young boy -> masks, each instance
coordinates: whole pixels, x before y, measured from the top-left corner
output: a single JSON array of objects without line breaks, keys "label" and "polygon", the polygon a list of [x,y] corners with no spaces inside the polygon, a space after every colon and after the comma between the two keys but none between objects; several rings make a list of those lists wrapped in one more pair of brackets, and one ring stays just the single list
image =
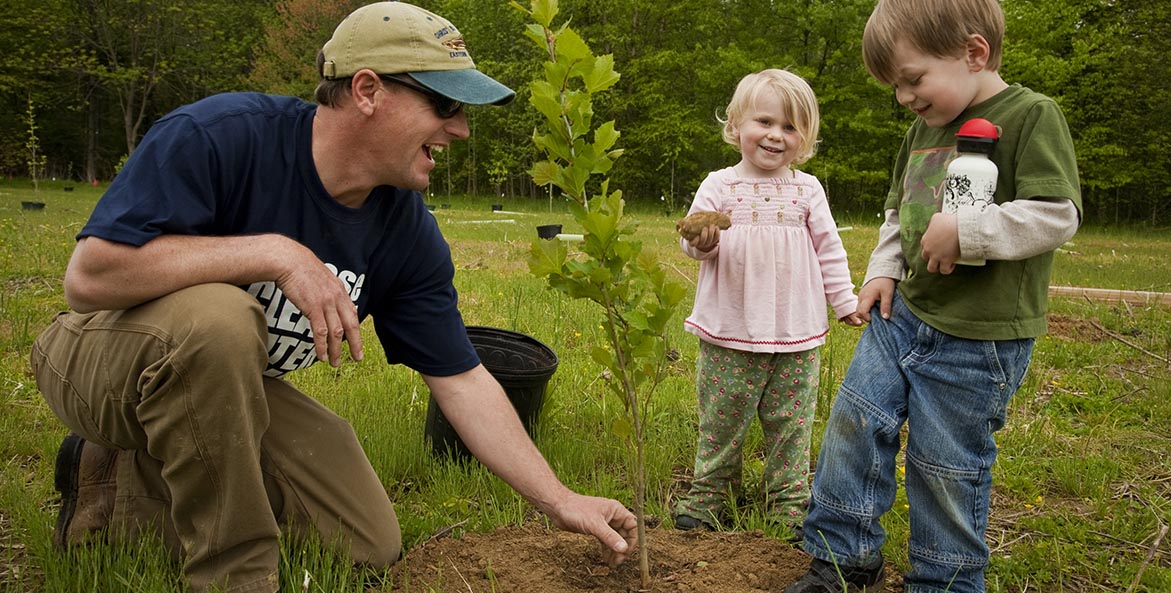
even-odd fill
[{"label": "young boy", "polygon": [[[1054,250],[1074,234],[1080,218],[1081,202],[1075,156],[1067,124],[1053,100],[1017,85],[1009,85],[998,75],[1005,18],[996,0],[880,0],[866,25],[862,56],[873,77],[893,87],[898,101],[919,115],[900,148],[886,202],[886,217],[859,296],[859,313],[870,323],[861,338],[828,418],[804,528],[804,548],[815,557],[808,572],[784,593],[842,593],[839,572],[851,591],[879,591],[884,587],[882,550],[885,534],[878,520],[894,502],[901,426],[908,424],[905,484],[910,509],[909,572],[905,577],[905,593],[982,593],[989,551],[984,541],[996,447],[993,434],[1005,424],[1007,402],[1023,381],[1036,337],[1046,331],[1047,289]],[[966,205],[953,214],[940,213],[946,167],[955,154],[956,130],[971,118],[985,118],[999,129],[999,140],[991,157],[999,169],[995,203],[982,211]],[[984,266],[956,265],[961,258],[988,260]]]}]

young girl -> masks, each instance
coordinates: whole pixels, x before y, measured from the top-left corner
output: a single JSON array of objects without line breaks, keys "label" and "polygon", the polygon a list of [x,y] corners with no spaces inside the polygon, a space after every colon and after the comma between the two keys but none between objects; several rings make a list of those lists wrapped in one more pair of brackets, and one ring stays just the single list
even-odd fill
[{"label": "young girl", "polygon": [[697,367],[699,434],[693,480],[688,494],[675,505],[677,529],[713,528],[724,516],[729,497],[739,496],[742,477],[742,446],[755,414],[761,421],[767,454],[762,485],[770,517],[797,533],[809,498],[810,439],[819,375],[819,348],[828,335],[827,299],[839,320],[853,326],[861,325],[846,256],[822,186],[814,176],[790,168],[811,158],[817,145],[819,114],[815,96],[805,80],[785,70],[769,69],[742,78],[727,109],[723,139],[739,149],[742,159],[734,166],[710,173],[699,188],[689,213],[712,211],[728,214],[732,225],[724,231],[711,224],[692,240],[680,239],[682,251],[701,262],[694,308],[684,327],[701,339]]}]

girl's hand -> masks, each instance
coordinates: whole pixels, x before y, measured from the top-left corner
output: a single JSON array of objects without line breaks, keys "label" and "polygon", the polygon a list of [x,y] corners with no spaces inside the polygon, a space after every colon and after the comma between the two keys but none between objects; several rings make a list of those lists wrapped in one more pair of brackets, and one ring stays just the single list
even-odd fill
[{"label": "girl's hand", "polygon": [[865,321],[859,313],[854,312],[840,318],[839,321],[847,325],[857,327],[864,325]]},{"label": "girl's hand", "polygon": [[688,240],[691,247],[703,252],[709,252],[719,244],[720,228],[717,224],[713,224],[703,228],[697,236]]}]

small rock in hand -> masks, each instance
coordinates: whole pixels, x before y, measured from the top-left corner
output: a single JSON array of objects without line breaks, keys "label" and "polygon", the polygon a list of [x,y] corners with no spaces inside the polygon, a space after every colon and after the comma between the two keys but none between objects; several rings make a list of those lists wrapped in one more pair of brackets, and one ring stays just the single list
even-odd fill
[{"label": "small rock in hand", "polygon": [[726,214],[719,212],[713,212],[703,211],[691,214],[680,220],[676,223],[676,228],[683,238],[689,241],[693,240],[700,235],[703,229],[714,224],[718,226],[721,230],[726,230],[731,226],[731,222],[729,218]]}]

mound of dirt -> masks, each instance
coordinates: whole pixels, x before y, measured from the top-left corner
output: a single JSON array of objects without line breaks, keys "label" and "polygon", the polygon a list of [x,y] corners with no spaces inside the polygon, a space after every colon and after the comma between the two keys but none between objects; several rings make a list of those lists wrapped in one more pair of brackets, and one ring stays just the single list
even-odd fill
[{"label": "mound of dirt", "polygon": [[[397,566],[393,591],[435,591],[457,593],[627,593],[641,591],[637,555],[613,570],[605,566],[593,538],[545,528],[533,522],[522,527],[503,527],[489,534],[467,534],[460,538],[442,538],[412,549]],[[653,579],[651,591],[666,593],[778,593],[802,575],[808,567],[809,557],[801,550],[758,532],[687,532],[664,528],[648,529],[650,571]],[[902,591],[901,578],[888,567],[887,592]]]}]

